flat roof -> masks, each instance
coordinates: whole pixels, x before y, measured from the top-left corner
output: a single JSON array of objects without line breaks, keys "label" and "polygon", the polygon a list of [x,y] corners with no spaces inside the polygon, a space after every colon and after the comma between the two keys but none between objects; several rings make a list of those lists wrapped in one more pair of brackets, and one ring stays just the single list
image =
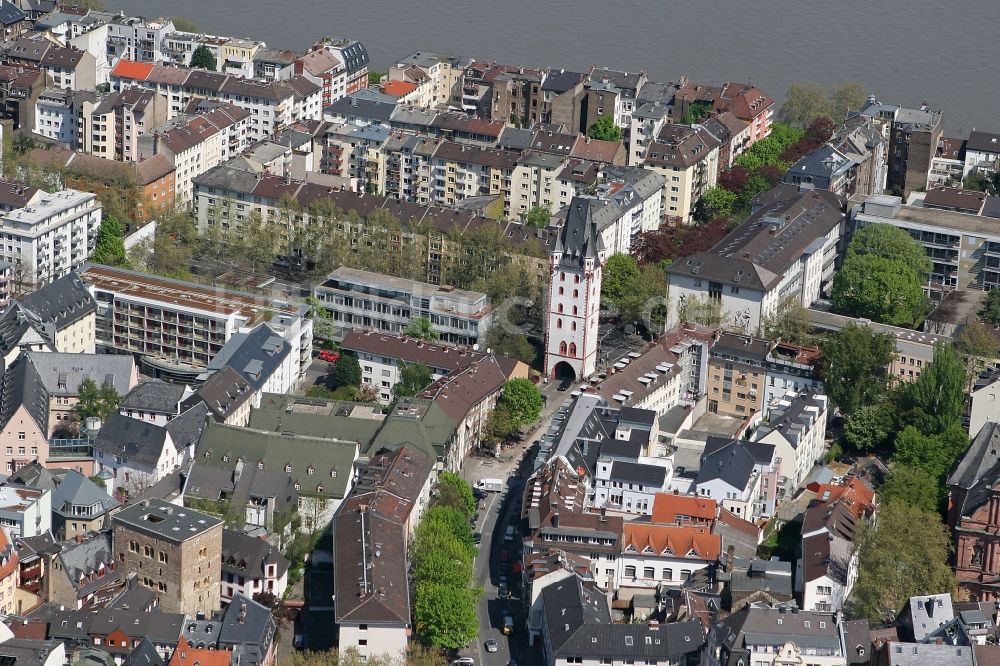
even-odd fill
[{"label": "flat roof", "polygon": [[[866,221],[881,222],[892,224],[899,224],[909,222],[940,231],[951,231],[993,237],[1000,237],[1000,226],[995,218],[934,208],[922,208],[907,206],[903,206],[895,216],[889,217],[863,211],[857,214]],[[865,201],[879,204],[883,204],[872,197]]]},{"label": "flat roof", "polygon": [[114,521],[144,532],[152,533],[171,541],[182,542],[223,524],[219,518],[189,508],[179,507],[159,499],[150,499],[141,501],[125,508],[114,515]]},{"label": "flat roof", "polygon": [[321,288],[328,288],[329,281],[334,279],[358,284],[368,287],[381,287],[410,293],[422,296],[432,296],[473,302],[486,298],[486,294],[476,291],[459,289],[444,285],[436,285],[415,280],[346,267],[340,267],[330,273],[322,284]]},{"label": "flat roof", "polygon": [[161,302],[170,305],[224,315],[243,314],[255,324],[266,319],[262,316],[268,311],[293,316],[304,314],[305,306],[292,302],[276,300],[248,293],[228,290],[106,266],[87,264],[80,273],[81,279],[88,285],[96,289],[112,292],[123,297],[132,297]]}]

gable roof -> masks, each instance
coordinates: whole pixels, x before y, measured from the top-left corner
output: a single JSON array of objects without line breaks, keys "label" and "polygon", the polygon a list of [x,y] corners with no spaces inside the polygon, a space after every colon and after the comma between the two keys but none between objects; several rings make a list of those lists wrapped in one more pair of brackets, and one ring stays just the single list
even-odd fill
[{"label": "gable roof", "polygon": [[666,553],[672,556],[683,558],[693,553],[695,558],[707,561],[717,561],[721,553],[721,540],[719,536],[709,533],[707,528],[695,527],[680,527],[664,525],[651,525],[630,521],[625,523],[621,545],[623,552],[630,547],[641,553],[647,548],[652,549],[652,555],[662,555]]},{"label": "gable roof", "polygon": [[217,421],[224,422],[230,415],[238,410],[245,404],[253,399],[254,393],[250,384],[244,377],[230,366],[226,366],[212,374],[196,392],[197,397],[201,399]]},{"label": "gable roof", "polygon": [[651,520],[653,523],[666,524],[682,524],[681,517],[685,516],[704,521],[709,522],[715,519],[718,507],[715,500],[708,498],[693,496],[688,496],[671,493],[657,493],[654,498]]},{"label": "gable roof", "polygon": [[0,423],[7,424],[22,405],[34,421],[37,428],[46,436],[48,431],[49,397],[40,376],[34,366],[27,357],[20,357],[4,372],[0,394]]},{"label": "gable roof", "polygon": [[266,323],[261,323],[249,332],[235,333],[214,356],[208,366],[208,370],[218,370],[225,366],[229,366],[243,377],[258,392],[291,353],[291,344]]},{"label": "gable roof", "polygon": [[139,384],[125,395],[119,404],[119,409],[125,409],[142,410],[173,415],[178,413],[181,401],[190,390],[186,385],[170,383],[157,379],[146,381]]},{"label": "gable roof", "polygon": [[76,272],[72,271],[37,290],[18,299],[21,306],[44,322],[54,324],[57,329],[61,329],[97,311],[97,304]]},{"label": "gable roof", "polygon": [[76,592],[78,598],[82,598],[94,591],[107,585],[111,585],[124,580],[124,573],[115,566],[111,532],[87,533],[80,542],[67,541],[63,544],[61,552],[56,556],[61,565],[60,574],[65,576]]},{"label": "gable roof", "polygon": [[135,361],[131,356],[125,355],[91,354],[47,352],[28,352],[27,357],[35,368],[47,392],[52,396],[77,396],[81,384],[88,379],[93,380],[98,388],[109,385],[121,396],[129,392],[132,379],[135,375]]},{"label": "gable roof", "polygon": [[149,466],[154,466],[160,460],[168,435],[165,427],[118,414],[112,414],[103,422],[101,430],[94,444],[95,449],[109,455],[119,456],[127,461],[140,463]]}]

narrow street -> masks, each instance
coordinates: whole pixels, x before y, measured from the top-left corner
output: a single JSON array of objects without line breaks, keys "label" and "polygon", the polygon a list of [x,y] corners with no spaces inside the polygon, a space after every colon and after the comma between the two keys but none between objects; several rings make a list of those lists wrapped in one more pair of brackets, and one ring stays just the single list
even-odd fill
[{"label": "narrow street", "polygon": [[[524,600],[522,595],[520,567],[513,564],[521,561],[520,514],[524,483],[530,472],[531,458],[534,454],[533,442],[543,434],[556,410],[570,397],[570,391],[557,392],[557,383],[551,382],[541,388],[547,399],[539,422],[535,429],[513,448],[504,448],[500,458],[474,456],[466,459],[461,476],[473,486],[480,478],[499,478],[507,482],[503,492],[489,493],[480,502],[479,519],[475,530],[483,535],[475,565],[475,575],[484,592],[477,607],[480,629],[476,643],[459,652],[485,666],[506,666],[513,659],[518,666],[542,666],[543,657],[540,646],[528,648]],[[506,637],[502,631],[504,617],[509,615],[513,621],[513,632]],[[501,582],[505,582],[511,598],[499,598],[498,591]],[[496,641],[498,649],[494,654],[486,651],[485,642],[491,639]],[[516,528],[512,541],[505,540],[508,525]]]}]

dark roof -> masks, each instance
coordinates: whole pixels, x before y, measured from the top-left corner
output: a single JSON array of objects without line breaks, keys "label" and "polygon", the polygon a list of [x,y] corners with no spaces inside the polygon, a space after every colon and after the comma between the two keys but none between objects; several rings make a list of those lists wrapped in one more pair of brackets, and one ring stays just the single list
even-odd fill
[{"label": "dark roof", "polygon": [[122,666],[165,666],[165,661],[159,654],[151,641],[147,637],[143,637],[139,644],[124,661]]},{"label": "dark roof", "polygon": [[57,329],[61,329],[96,311],[97,305],[77,273],[74,271],[46,285],[34,292],[18,299],[20,305],[46,323],[54,323]]},{"label": "dark roof", "polygon": [[219,632],[219,648],[224,649],[237,649],[243,651],[240,663],[249,666],[259,666],[267,655],[274,640],[276,628],[270,609],[238,592],[222,614],[222,625]]},{"label": "dark roof", "polygon": [[261,390],[286,357],[291,353],[291,344],[267,324],[261,323],[251,331],[233,335],[212,359],[208,366],[209,370],[220,369],[227,365],[237,372],[257,391]]},{"label": "dark roof", "polygon": [[971,489],[983,479],[988,485],[997,477],[996,473],[997,467],[1000,462],[1000,424],[993,422],[987,422],[975,436],[971,444],[954,468],[948,479],[948,486],[957,486],[964,489]]},{"label": "dark roof", "polygon": [[561,94],[571,89],[580,83],[586,80],[588,75],[585,73],[562,70],[556,71],[552,70],[546,76],[541,87],[543,91]]},{"label": "dark roof", "polygon": [[116,513],[113,518],[116,525],[120,524],[139,531],[151,533],[162,539],[173,542],[181,542],[200,535],[222,524],[219,518],[190,508],[180,507],[158,499],[149,499],[129,506]]},{"label": "dark roof", "polygon": [[[124,579],[124,573],[119,569],[111,570],[115,565],[111,532],[89,533],[82,542],[67,541],[62,546],[62,550],[57,557],[61,566],[57,570],[68,579],[75,590],[78,598],[83,598],[94,591],[105,586],[114,584]],[[103,564],[103,574],[100,573]]]},{"label": "dark roof", "polygon": [[282,576],[288,569],[290,563],[284,555],[265,540],[230,530],[224,530],[222,540],[222,571],[252,578],[263,576],[266,564],[277,564],[277,576]]},{"label": "dark roof", "polygon": [[7,26],[15,24],[26,19],[25,13],[18,8],[14,3],[9,0],[0,0],[0,22]]},{"label": "dark roof", "polygon": [[94,444],[94,448],[107,454],[119,456],[129,461],[135,461],[149,466],[154,465],[159,461],[166,441],[167,429],[162,426],[117,414],[111,414],[103,423],[97,439]]},{"label": "dark roof", "polygon": [[22,356],[3,374],[3,384],[0,395],[0,423],[6,425],[18,409],[23,405],[43,433],[48,434],[49,396],[36,369],[26,356]]},{"label": "dark roof", "polygon": [[1000,153],[1000,134],[976,130],[972,130],[966,143],[966,149],[981,152],[985,152]]},{"label": "dark roof", "polygon": [[120,395],[129,391],[135,371],[135,362],[131,356],[119,355],[67,353],[51,352],[27,352],[27,356],[39,375],[48,393],[52,396],[77,396],[81,384],[86,380],[90,379],[99,387],[110,385]]},{"label": "dark roof", "polygon": [[238,372],[230,366],[226,366],[212,374],[198,390],[197,395],[218,422],[224,422],[231,414],[253,398],[254,392],[249,382]]},{"label": "dark roof", "polygon": [[355,93],[349,96],[338,99],[324,109],[324,115],[335,114],[349,117],[354,116],[373,120],[388,124],[393,111],[396,107],[394,103],[380,100],[371,100],[362,95]]},{"label": "dark roof", "polygon": [[765,444],[745,442],[710,436],[707,441],[696,480],[696,484],[701,484],[714,479],[719,479],[738,489],[746,488],[755,466],[761,463],[768,450],[773,454],[774,446]]},{"label": "dark roof", "polygon": [[592,259],[596,261],[599,253],[603,248],[603,244],[597,232],[597,226],[594,221],[593,216],[595,209],[604,205],[596,199],[581,197],[574,197],[570,204],[565,223],[562,227],[555,245],[554,252],[560,253],[559,265],[571,268],[581,268],[585,259]]},{"label": "dark roof", "polygon": [[109,495],[88,477],[74,470],[68,470],[52,494],[51,502],[52,506],[52,511],[65,517],[73,517],[73,506],[98,506],[98,514],[91,513],[91,519],[120,505],[120,503]]},{"label": "dark roof", "polygon": [[143,410],[174,415],[178,413],[180,403],[188,387],[182,384],[167,383],[161,380],[154,380],[141,383],[124,396],[119,405],[119,409]]},{"label": "dark roof", "polygon": [[699,252],[676,262],[667,270],[670,275],[682,275],[766,291],[778,284],[789,266],[798,261],[821,238],[844,220],[843,198],[824,190],[814,190],[805,192],[791,191],[778,187],[779,196],[761,198],[766,203],[708,252]]},{"label": "dark roof", "polygon": [[845,655],[848,666],[866,666],[870,663],[872,652],[872,644],[869,623],[867,619],[844,621],[844,632]]},{"label": "dark roof", "polygon": [[612,463],[611,479],[653,487],[662,487],[667,469],[661,466],[621,461],[616,461]]}]

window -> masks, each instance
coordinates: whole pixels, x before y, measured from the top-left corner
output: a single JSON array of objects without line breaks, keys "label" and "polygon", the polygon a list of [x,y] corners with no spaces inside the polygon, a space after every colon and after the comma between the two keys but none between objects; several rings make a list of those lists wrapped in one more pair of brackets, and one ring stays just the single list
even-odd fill
[{"label": "window", "polygon": [[571,357],[576,357],[577,355],[577,350],[576,343],[572,341],[569,345],[569,352],[568,352]]},{"label": "window", "polygon": [[561,286],[560,285],[558,292],[559,295],[564,295],[564,288]]},{"label": "window", "polygon": [[168,563],[168,558],[167,553],[163,551],[159,551],[158,556],[158,558],[159,562],[164,563]]},{"label": "window", "polygon": [[643,573],[643,577],[650,579],[655,578],[655,572],[654,567],[645,567]]},{"label": "window", "polygon": [[636,578],[636,566],[630,565],[625,567],[625,577]]},{"label": "window", "polygon": [[561,341],[559,345],[559,354],[562,355],[566,355],[567,353],[567,344],[565,341]]}]

